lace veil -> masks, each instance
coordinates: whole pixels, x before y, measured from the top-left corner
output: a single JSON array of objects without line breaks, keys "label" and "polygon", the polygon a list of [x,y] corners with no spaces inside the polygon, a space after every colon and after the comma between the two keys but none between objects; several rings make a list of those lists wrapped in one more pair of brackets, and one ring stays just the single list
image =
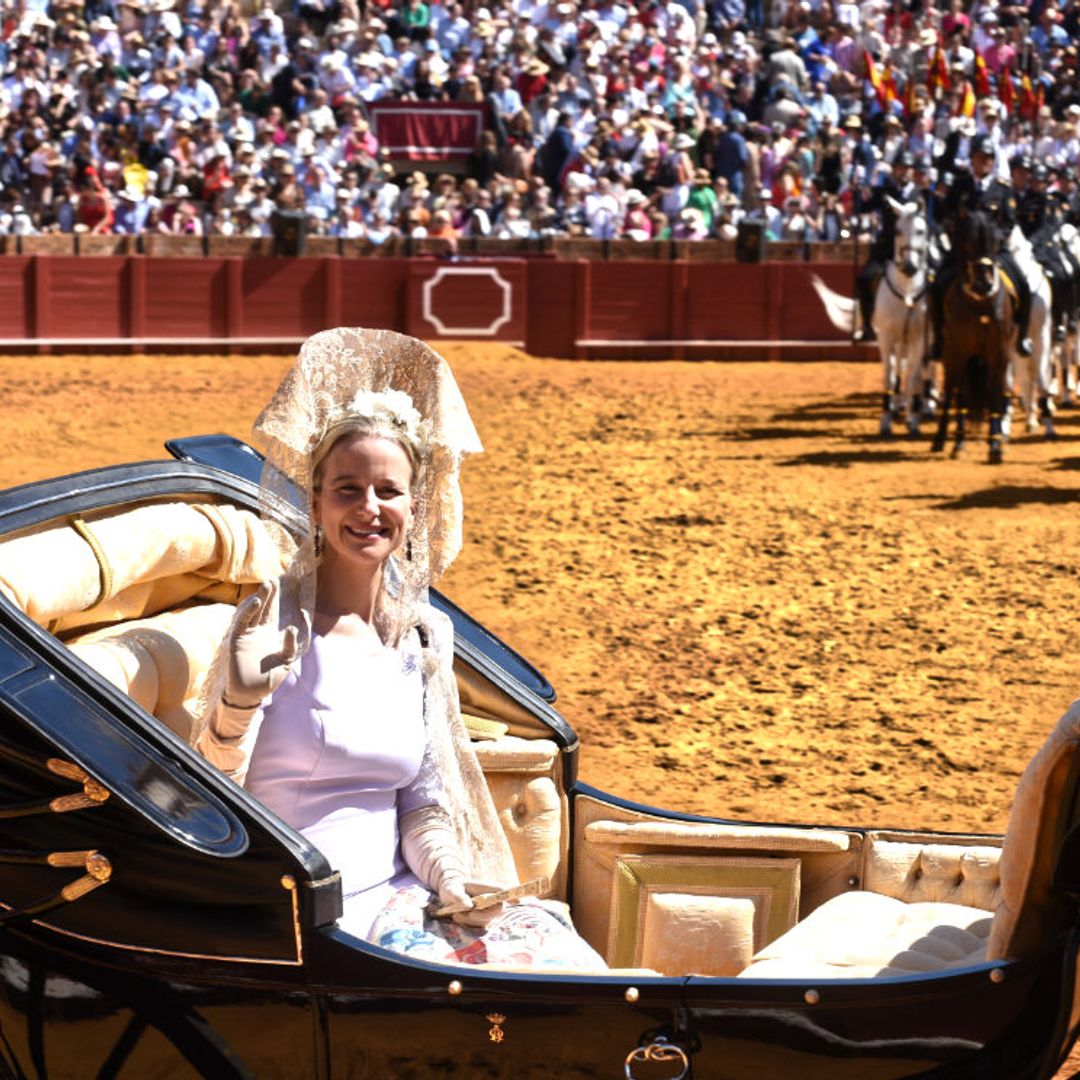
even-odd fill
[{"label": "lace veil", "polygon": [[[514,862],[486,783],[461,718],[453,662],[453,631],[448,618],[431,607],[427,589],[451,564],[462,544],[462,503],[459,479],[463,455],[482,451],[481,443],[449,366],[436,352],[419,340],[390,331],[340,328],[315,334],[302,345],[298,358],[255,423],[254,434],[266,455],[260,494],[262,518],[280,549],[286,570],[281,582],[281,625],[301,627],[301,650],[309,646],[315,595],[316,553],[308,505],[299,522],[293,484],[311,500],[311,458],[330,425],[341,419],[356,396],[393,390],[406,393],[421,416],[421,461],[414,489],[414,518],[404,546],[384,570],[384,583],[376,606],[376,622],[384,641],[395,644],[414,628],[422,628],[426,732],[447,797],[447,808],[464,855],[471,860],[472,880],[501,885],[517,883]],[[283,513],[292,519],[292,529],[281,525]]]}]

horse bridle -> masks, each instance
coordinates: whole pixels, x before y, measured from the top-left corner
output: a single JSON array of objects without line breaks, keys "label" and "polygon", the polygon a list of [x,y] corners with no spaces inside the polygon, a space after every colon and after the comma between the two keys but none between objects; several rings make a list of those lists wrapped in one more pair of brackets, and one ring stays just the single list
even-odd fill
[{"label": "horse bridle", "polygon": [[[1002,285],[1002,278],[996,260],[987,257],[972,261],[969,265],[961,283],[961,287],[965,295],[974,302],[984,303],[995,298]],[[992,284],[989,290],[985,293],[976,292],[970,280],[971,269],[977,266],[994,270],[991,277]]]},{"label": "horse bridle", "polygon": [[890,292],[899,300],[909,307],[923,298],[928,290],[929,285],[928,280],[919,292],[913,295],[901,293],[892,282],[888,271],[891,264],[901,264],[908,253],[921,250],[921,257],[915,260],[916,273],[921,271],[925,272],[928,259],[928,250],[926,244],[921,247],[910,244],[906,244],[896,249],[892,263],[886,265],[883,278]]}]

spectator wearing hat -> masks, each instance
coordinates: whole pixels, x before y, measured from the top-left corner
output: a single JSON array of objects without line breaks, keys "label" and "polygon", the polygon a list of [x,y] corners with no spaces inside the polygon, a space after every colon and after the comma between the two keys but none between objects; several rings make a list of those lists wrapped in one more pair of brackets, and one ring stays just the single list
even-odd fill
[{"label": "spectator wearing hat", "polygon": [[757,189],[755,205],[745,213],[744,220],[754,223],[759,223],[763,226],[766,239],[771,240],[779,240],[781,236],[781,214],[779,210],[773,203],[773,190],[768,187],[762,186]]},{"label": "spectator wearing hat", "polygon": [[622,232],[627,238],[640,241],[651,239],[653,232],[653,225],[649,213],[648,200],[642,192],[632,188],[627,194],[625,200],[625,211],[622,226]]},{"label": "spectator wearing hat", "polygon": [[697,210],[701,215],[707,234],[712,234],[717,216],[719,201],[718,195],[713,186],[711,177],[707,169],[697,169],[694,173],[690,189],[685,206]]},{"label": "spectator wearing hat", "polygon": [[141,192],[133,187],[127,186],[119,193],[114,214],[112,231],[117,234],[137,235],[143,232],[149,207]]},{"label": "spectator wearing hat", "polygon": [[284,52],[286,44],[282,21],[277,15],[270,4],[266,3],[258,10],[251,33],[251,39],[254,45],[262,56],[268,56],[274,47]]},{"label": "spectator wearing hat", "polygon": [[673,239],[698,241],[705,239],[708,233],[701,211],[691,207],[686,207],[679,214],[672,228],[671,233]]},{"label": "spectator wearing hat", "polygon": [[327,219],[327,235],[352,239],[363,239],[367,232],[362,215],[357,207],[352,202],[352,194],[348,188],[340,188],[335,191],[334,206]]}]

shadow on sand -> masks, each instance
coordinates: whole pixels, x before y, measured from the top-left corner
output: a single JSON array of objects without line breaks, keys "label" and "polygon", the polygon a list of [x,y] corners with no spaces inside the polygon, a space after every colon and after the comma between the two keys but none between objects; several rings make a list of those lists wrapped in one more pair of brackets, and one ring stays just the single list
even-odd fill
[{"label": "shadow on sand", "polygon": [[969,493],[937,504],[933,509],[941,510],[996,509],[1012,509],[1036,505],[1056,506],[1080,502],[1080,491],[1046,486],[1029,486],[1003,485]]},{"label": "shadow on sand", "polygon": [[781,467],[790,467],[806,465],[814,465],[841,468],[847,468],[859,463],[886,464],[910,460],[911,455],[900,449],[875,450],[871,449],[852,449],[848,450],[827,451],[807,453],[779,462]]},{"label": "shadow on sand", "polygon": [[837,399],[827,401],[811,402],[786,411],[774,413],[770,419],[775,423],[822,422],[834,422],[865,419],[871,418],[873,407],[880,402],[881,395],[870,392],[856,392]]}]

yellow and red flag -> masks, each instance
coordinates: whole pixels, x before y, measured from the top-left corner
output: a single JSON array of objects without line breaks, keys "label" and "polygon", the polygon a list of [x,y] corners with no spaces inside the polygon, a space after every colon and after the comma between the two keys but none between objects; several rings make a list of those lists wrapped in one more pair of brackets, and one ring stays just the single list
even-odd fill
[{"label": "yellow and red flag", "polygon": [[951,87],[950,79],[945,55],[939,44],[936,49],[927,73],[927,84],[933,96],[937,90],[947,92]]},{"label": "yellow and red flag", "polygon": [[884,80],[869,50],[864,50],[864,62],[867,74],[867,78],[876,93],[879,103],[884,109],[886,105],[886,93]]},{"label": "yellow and red flag", "polygon": [[974,58],[974,88],[976,95],[980,98],[988,97],[991,92],[989,73],[982,53],[976,48]]},{"label": "yellow and red flag", "polygon": [[884,99],[882,103],[887,113],[891,112],[893,103],[898,99],[897,87],[894,73],[890,65],[886,65],[885,73],[883,77]]},{"label": "yellow and red flag", "polygon": [[906,117],[910,119],[916,114],[917,108],[917,100],[915,90],[915,79],[909,76],[906,83],[903,104],[904,110]]},{"label": "yellow and red flag", "polygon": [[963,97],[959,109],[959,115],[968,118],[974,117],[976,108],[976,97],[971,80],[965,80]]},{"label": "yellow and red flag", "polygon": [[1011,114],[1013,110],[1016,100],[1015,86],[1014,85],[1010,68],[1007,66],[1003,68],[999,77],[999,97],[1006,111],[1006,114]]},{"label": "yellow and red flag", "polygon": [[1028,75],[1023,73],[1020,80],[1019,111],[1022,118],[1030,119],[1035,115],[1037,107],[1036,95]]}]

